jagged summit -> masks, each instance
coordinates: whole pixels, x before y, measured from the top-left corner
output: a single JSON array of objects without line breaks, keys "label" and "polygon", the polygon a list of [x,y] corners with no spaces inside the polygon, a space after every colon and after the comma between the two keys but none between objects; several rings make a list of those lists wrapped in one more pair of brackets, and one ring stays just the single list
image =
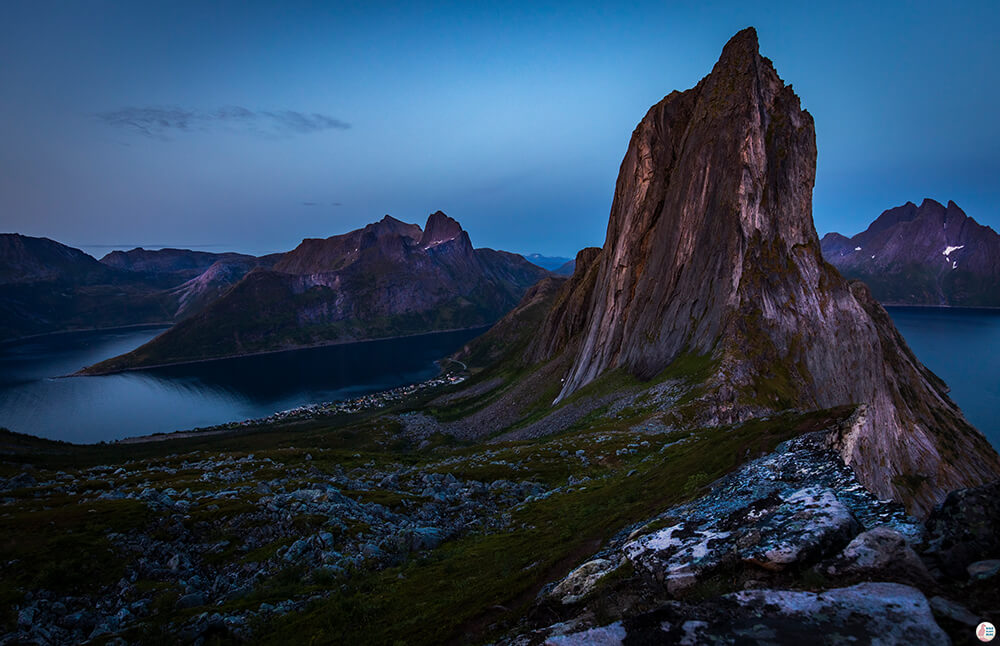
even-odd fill
[{"label": "jagged summit", "polygon": [[422,234],[420,227],[416,224],[403,222],[387,214],[379,222],[373,223],[366,226],[363,230],[365,233],[374,234],[378,236],[393,235],[400,235],[415,240],[419,240]]},{"label": "jagged summit", "polygon": [[[633,133],[617,181],[606,238],[590,282],[576,278],[550,315],[533,344],[542,359],[566,347],[571,357],[556,404],[605,373],[618,369],[644,379],[660,373],[682,355],[709,356],[717,367],[704,385],[697,424],[734,423],[788,408],[813,409],[862,403],[865,412],[839,442],[840,451],[865,485],[880,496],[903,500],[915,513],[925,513],[950,490],[981,483],[1000,474],[1000,458],[947,397],[947,387],[914,357],[882,308],[862,284],[850,285],[823,260],[811,210],[817,155],[813,119],[758,48],[756,31],[749,27],[729,40],[712,72],[690,90],[671,93],[648,111]],[[580,329],[572,343],[565,338]]]},{"label": "jagged summit", "polygon": [[683,351],[710,352],[719,336],[729,310],[745,299],[741,279],[747,249],[773,246],[786,251],[798,246],[819,252],[818,240],[811,219],[811,193],[816,155],[812,119],[799,105],[798,97],[779,78],[770,62],[759,54],[755,29],[742,30],[725,47],[711,74],[686,93],[674,92],[652,108],[635,130],[621,168],[613,202],[595,302],[582,351],[561,395],[569,394],[608,369],[623,366],[645,378],[659,372]]},{"label": "jagged summit", "polygon": [[439,210],[429,216],[425,225],[422,237],[420,238],[419,246],[425,248],[451,240],[460,236],[463,232],[461,225],[455,220]]}]

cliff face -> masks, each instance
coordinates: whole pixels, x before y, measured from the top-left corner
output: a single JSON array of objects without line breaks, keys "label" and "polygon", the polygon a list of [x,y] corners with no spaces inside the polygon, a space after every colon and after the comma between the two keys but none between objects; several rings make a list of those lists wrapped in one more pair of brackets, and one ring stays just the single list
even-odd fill
[{"label": "cliff face", "polygon": [[[718,367],[707,385],[701,423],[737,422],[773,410],[863,404],[866,412],[838,445],[864,484],[879,495],[904,501],[917,513],[925,512],[950,489],[977,484],[1000,474],[1000,459],[946,395],[946,387],[914,358],[886,315],[862,285],[851,286],[823,259],[810,212],[817,154],[813,122],[790,87],[779,78],[770,61],[759,54],[755,30],[747,28],[729,41],[713,71],[691,90],[672,93],[650,109],[633,134],[619,173],[607,233],[591,295],[575,299],[580,309],[559,316],[566,321],[581,317],[579,345],[557,402],[609,370],[621,368],[644,379],[656,375],[682,354],[712,355]],[[560,325],[538,343],[542,355],[559,346]]]},{"label": "cliff face", "polygon": [[1000,236],[989,227],[980,225],[953,202],[944,205],[926,198],[919,207],[910,202],[883,212],[865,231],[850,238],[837,233],[826,234],[821,242],[824,257],[847,277],[863,280],[881,302],[891,304],[970,306],[1000,307]]},{"label": "cliff face", "polygon": [[528,360],[537,362],[548,360],[564,350],[579,337],[587,321],[586,317],[592,305],[595,284],[600,266],[601,248],[585,248],[579,252],[574,260],[574,270],[570,278],[560,291],[553,305],[535,335],[528,349]]}]

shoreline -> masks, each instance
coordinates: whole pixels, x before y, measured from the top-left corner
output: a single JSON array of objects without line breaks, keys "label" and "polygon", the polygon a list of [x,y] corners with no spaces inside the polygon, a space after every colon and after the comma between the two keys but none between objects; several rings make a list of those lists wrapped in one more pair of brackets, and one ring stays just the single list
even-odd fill
[{"label": "shoreline", "polygon": [[368,410],[378,410],[392,403],[422,390],[447,385],[454,385],[464,382],[468,377],[459,375],[455,378],[441,368],[441,372],[436,376],[426,380],[370,393],[349,399],[328,401],[302,405],[294,408],[275,412],[265,417],[231,421],[212,426],[135,436],[109,441],[108,445],[136,444],[238,433],[249,427],[255,427],[282,422],[291,422],[318,417],[357,413]]},{"label": "shoreline", "polygon": [[1000,306],[977,306],[955,305],[935,305],[913,304],[892,304],[882,303],[883,307],[887,308],[914,309],[942,309],[965,310],[970,310],[974,311],[979,310],[987,312],[1000,312]]},{"label": "shoreline", "polygon": [[487,325],[433,331],[366,339],[324,342],[319,344],[296,346],[286,348],[245,353],[200,359],[195,359],[144,366],[140,366],[97,372],[85,372],[89,367],[83,368],[75,373],[59,376],[55,378],[90,377],[105,376],[130,372],[136,372],[176,366],[193,365],[211,362],[274,354],[286,352],[292,352],[329,347],[413,338],[441,334],[476,330],[481,328],[485,333],[493,324]]},{"label": "shoreline", "polygon": [[172,322],[161,322],[159,323],[142,323],[119,326],[106,327],[78,328],[48,332],[29,335],[7,339],[0,341],[0,347],[11,345],[26,341],[73,334],[86,333],[125,331],[139,331],[145,329],[149,329],[164,328],[164,332],[175,324]]}]

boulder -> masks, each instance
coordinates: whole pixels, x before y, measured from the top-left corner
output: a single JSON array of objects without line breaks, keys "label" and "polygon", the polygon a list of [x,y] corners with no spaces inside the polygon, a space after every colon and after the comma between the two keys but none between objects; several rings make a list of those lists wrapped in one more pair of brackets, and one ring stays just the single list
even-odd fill
[{"label": "boulder", "polygon": [[996,559],[977,561],[967,566],[967,571],[971,579],[978,580],[985,580],[993,577],[1000,573],[1000,560]]},{"label": "boulder", "polygon": [[820,644],[899,644],[950,645],[950,638],[936,623],[927,600],[920,591],[909,586],[891,583],[864,583],[850,587],[833,589],[819,593],[800,591],[764,589],[739,592],[693,604],[670,602],[655,610],[611,624],[547,638],[544,643],[556,646],[595,644]]},{"label": "boulder", "polygon": [[752,563],[769,570],[780,571],[791,565],[800,563],[827,553],[846,543],[860,528],[849,511],[830,490],[816,487],[809,487],[795,492],[755,528],[761,539],[752,549],[744,550],[742,556],[744,561]]},{"label": "boulder", "polygon": [[669,516],[685,519],[629,541],[622,548],[623,554],[641,570],[649,573],[673,595],[693,586],[703,576],[741,561],[774,571],[809,564],[839,550],[860,528],[850,511],[829,489],[813,486],[795,490],[783,495],[773,490],[764,497],[735,496],[720,504],[712,494],[669,512]]},{"label": "boulder", "polygon": [[1000,558],[1000,479],[981,486],[953,491],[947,496],[943,503],[933,510],[926,523],[927,535],[927,554],[944,574],[956,579],[964,579],[969,575],[966,569],[972,562]]},{"label": "boulder", "polygon": [[981,619],[964,606],[949,599],[939,596],[930,597],[929,604],[934,614],[941,618],[962,624],[970,628],[974,628],[980,623]]},{"label": "boulder", "polygon": [[861,533],[854,538],[840,554],[822,568],[829,576],[876,576],[882,579],[902,580],[918,584],[932,584],[933,580],[924,563],[907,542],[904,536],[894,529],[882,526]]}]

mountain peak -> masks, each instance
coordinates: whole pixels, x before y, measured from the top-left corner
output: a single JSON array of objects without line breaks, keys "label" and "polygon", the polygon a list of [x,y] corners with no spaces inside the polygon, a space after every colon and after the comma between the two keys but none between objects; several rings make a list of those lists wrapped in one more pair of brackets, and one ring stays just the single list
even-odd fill
[{"label": "mountain peak", "polygon": [[463,233],[463,229],[457,221],[439,210],[430,215],[427,220],[422,236],[419,242],[419,246],[425,248],[455,239]]},{"label": "mountain peak", "polygon": [[415,241],[420,239],[422,233],[418,225],[401,221],[387,214],[380,221],[368,225],[362,230],[368,233],[372,233],[377,237],[381,237],[387,235],[399,235],[411,239]]},{"label": "mountain peak", "polygon": [[962,220],[968,218],[967,214],[952,200],[948,200],[946,207],[944,207],[946,212],[949,217],[956,217]]},{"label": "mountain peak", "polygon": [[825,238],[822,247],[823,254],[846,278],[865,281],[879,301],[888,304],[993,307],[1000,305],[1000,270],[996,260],[1000,255],[1000,237],[991,229],[978,223],[950,199],[946,206],[927,197],[918,208],[912,202],[883,212],[868,229],[850,238]]},{"label": "mountain peak", "polygon": [[716,67],[742,63],[760,57],[758,36],[756,30],[753,26],[748,26],[731,37],[724,47]]},{"label": "mountain peak", "polygon": [[[621,369],[643,380],[659,375],[683,354],[710,358],[717,368],[707,380],[696,416],[700,424],[734,423],[786,408],[825,408],[864,402],[869,407],[842,446],[842,455],[872,492],[905,502],[914,512],[925,513],[950,489],[996,477],[1000,463],[994,452],[953,464],[933,458],[942,432],[963,446],[959,454],[989,448],[984,438],[968,425],[958,409],[905,346],[884,310],[860,287],[847,284],[823,259],[812,218],[812,198],[817,156],[813,120],[767,59],[759,55],[755,30],[746,29],[729,41],[713,71],[692,89],[672,93],[650,109],[634,131],[618,176],[607,232],[590,296],[575,299],[587,313],[581,319],[577,310],[562,317],[580,331],[557,403],[609,371]],[[915,219],[917,207],[909,205],[883,213],[876,225]],[[918,483],[897,475],[932,474]]]}]

